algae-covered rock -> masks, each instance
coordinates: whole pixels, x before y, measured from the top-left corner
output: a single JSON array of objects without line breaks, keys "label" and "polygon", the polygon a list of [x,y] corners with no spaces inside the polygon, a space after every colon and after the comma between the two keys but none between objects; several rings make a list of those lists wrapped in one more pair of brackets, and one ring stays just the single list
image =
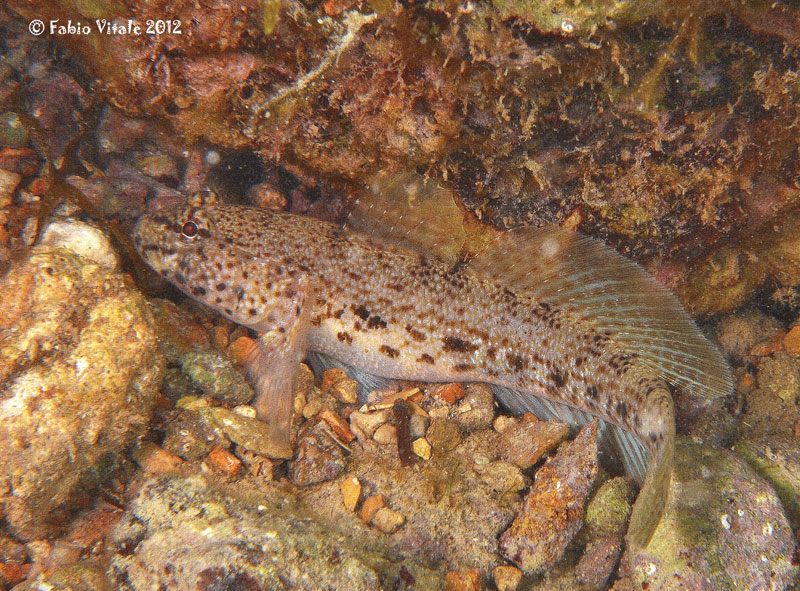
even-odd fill
[{"label": "algae-covered rock", "polygon": [[125,591],[141,591],[164,588],[174,591],[209,591],[221,589],[246,589],[250,591],[339,589],[373,591],[403,588],[403,581],[415,580],[415,588],[435,590],[441,588],[442,575],[421,566],[413,560],[400,560],[375,539],[368,548],[318,523],[312,514],[300,508],[285,495],[274,491],[249,495],[247,499],[236,499],[209,487],[201,477],[187,478],[164,478],[147,482],[129,505],[129,512],[112,534],[117,553],[112,558],[110,574],[118,589]]},{"label": "algae-covered rock", "polygon": [[794,527],[800,529],[800,449],[797,441],[786,438],[766,437],[760,440],[743,440],[736,443],[733,450],[742,457],[762,476],[772,484],[783,504]]},{"label": "algae-covered rock", "polygon": [[683,441],[677,444],[672,486],[664,515],[648,547],[640,550],[627,547],[620,566],[619,579],[613,587],[614,591],[640,590],[644,588],[668,591],[682,589],[720,591],[747,589],[755,591],[785,589],[799,569],[791,560],[796,544],[780,501],[772,487],[738,456],[728,451]]},{"label": "algae-covered rock", "polygon": [[254,392],[241,373],[234,368],[228,358],[216,352],[190,352],[180,357],[180,364],[183,371],[192,380],[193,384],[199,388],[207,395],[228,403],[232,405],[240,405],[249,402],[254,396]]},{"label": "algae-covered rock", "polygon": [[54,570],[40,573],[37,577],[28,580],[14,587],[12,591],[38,591],[42,590],[53,591],[112,591],[113,588],[109,582],[103,569],[99,565],[86,562],[80,562],[73,565],[59,567]]},{"label": "algae-covered rock", "polygon": [[83,503],[81,497],[92,482],[103,477],[103,466],[144,432],[164,369],[164,361],[151,326],[151,316],[140,294],[128,286],[121,275],[64,249],[38,247],[25,259],[14,263],[0,282],[0,492],[0,513],[13,533],[25,541],[55,533],[68,510]]}]

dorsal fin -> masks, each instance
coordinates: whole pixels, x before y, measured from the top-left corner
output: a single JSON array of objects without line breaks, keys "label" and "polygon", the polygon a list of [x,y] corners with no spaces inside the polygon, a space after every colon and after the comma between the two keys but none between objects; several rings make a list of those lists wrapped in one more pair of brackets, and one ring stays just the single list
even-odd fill
[{"label": "dorsal fin", "polygon": [[609,330],[614,340],[637,354],[667,381],[697,396],[708,399],[727,395],[734,389],[730,371],[720,352],[704,337],[675,296],[639,266],[598,240],[555,227],[537,229],[526,228],[509,231],[498,235],[470,261],[470,268],[476,273],[490,278],[517,293],[527,295],[535,300],[551,303],[585,319],[602,331]]},{"label": "dorsal fin", "polygon": [[493,235],[492,230],[479,222],[468,212],[461,207],[453,192],[443,187],[431,179],[427,179],[412,172],[381,172],[370,180],[370,191],[356,200],[347,221],[349,227],[377,238],[436,257],[451,265],[468,258],[467,253],[482,247]]}]

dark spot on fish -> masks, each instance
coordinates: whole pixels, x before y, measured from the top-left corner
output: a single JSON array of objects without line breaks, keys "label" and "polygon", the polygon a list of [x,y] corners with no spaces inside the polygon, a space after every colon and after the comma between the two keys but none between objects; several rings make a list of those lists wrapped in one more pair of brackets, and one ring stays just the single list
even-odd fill
[{"label": "dark spot on fish", "polygon": [[616,405],[616,414],[624,420],[628,417],[628,408],[627,404],[623,401],[619,401]]},{"label": "dark spot on fish", "polygon": [[593,400],[596,400],[598,395],[598,391],[596,386],[595,385],[591,385],[586,387],[586,392],[588,397]]},{"label": "dark spot on fish", "polygon": [[524,357],[517,354],[511,353],[507,353],[506,356],[507,361],[512,368],[517,371],[522,371],[526,365]]},{"label": "dark spot on fish", "polygon": [[225,314],[230,315],[228,316],[232,315],[232,310],[228,308],[225,308],[224,310]]},{"label": "dark spot on fish", "polygon": [[186,279],[184,275],[180,271],[176,271],[174,275],[174,280],[178,283],[182,285],[186,284]]},{"label": "dark spot on fish", "polygon": [[379,351],[390,358],[395,358],[399,355],[399,351],[387,345],[380,345]]},{"label": "dark spot on fish", "polygon": [[227,288],[227,284],[223,282],[219,283],[216,286],[217,291],[223,291]]},{"label": "dark spot on fish", "polygon": [[486,353],[488,358],[492,360],[496,359],[496,349],[493,347],[489,347],[491,348],[488,348]]},{"label": "dark spot on fish", "polygon": [[344,309],[340,309],[332,313],[333,318],[340,319],[344,311]]},{"label": "dark spot on fish", "polygon": [[550,373],[549,377],[554,384],[556,388],[562,388],[565,382],[565,378],[558,370],[554,370],[554,371]]},{"label": "dark spot on fish", "polygon": [[425,341],[426,335],[409,324],[405,325],[405,329],[414,340],[420,342]]},{"label": "dark spot on fish", "polygon": [[249,308],[248,312],[250,316],[254,316],[257,315],[257,309],[253,308]]},{"label": "dark spot on fish", "polygon": [[282,326],[281,325],[278,329],[279,333],[284,334],[286,333],[286,328]]},{"label": "dark spot on fish", "polygon": [[354,313],[363,320],[367,321],[370,315],[369,311],[364,305],[360,305],[356,307],[351,306]]},{"label": "dark spot on fish", "polygon": [[221,297],[216,297],[216,304],[221,304],[223,300],[222,299]]},{"label": "dark spot on fish", "polygon": [[191,291],[193,295],[197,297],[201,297],[206,295],[206,291],[205,288],[201,287],[196,287],[191,290]]},{"label": "dark spot on fish", "polygon": [[379,317],[381,316],[374,315],[368,318],[367,325],[367,329],[385,329],[388,324]]},{"label": "dark spot on fish", "polygon": [[581,366],[585,359],[584,358],[579,356],[580,357],[576,357],[574,363],[575,367],[578,368]]},{"label": "dark spot on fish", "polygon": [[362,331],[362,326],[360,322],[356,321],[353,326],[355,331]]},{"label": "dark spot on fish", "polygon": [[447,336],[442,340],[444,347],[443,347],[445,351],[463,352],[473,352],[478,349],[478,346],[456,337]]},{"label": "dark spot on fish", "polygon": [[345,342],[348,344],[352,344],[352,338],[350,334],[346,332],[338,332],[337,335],[337,339],[341,342]]},{"label": "dark spot on fish", "polygon": [[426,353],[423,353],[417,360],[417,362],[421,363],[425,363],[433,365],[435,364],[435,362],[434,358],[430,355]]},{"label": "dark spot on fish", "polygon": [[301,308],[300,306],[296,306],[296,316],[298,316],[299,317],[301,313]]},{"label": "dark spot on fish", "polygon": [[473,364],[463,363],[459,363],[454,366],[454,370],[458,372],[464,372],[472,370],[475,366]]},{"label": "dark spot on fish", "polygon": [[352,271],[347,271],[347,275],[352,279],[355,281],[359,281],[363,278],[362,277],[361,275]]},{"label": "dark spot on fish", "polygon": [[245,269],[244,271],[243,269],[242,274],[243,279],[247,279],[249,278],[249,274]]},{"label": "dark spot on fish", "polygon": [[211,234],[209,230],[205,228],[200,228],[198,231],[198,235],[202,238],[208,238],[212,235]]},{"label": "dark spot on fish", "polygon": [[314,317],[310,320],[310,324],[313,326],[320,326],[322,319],[319,315]]}]

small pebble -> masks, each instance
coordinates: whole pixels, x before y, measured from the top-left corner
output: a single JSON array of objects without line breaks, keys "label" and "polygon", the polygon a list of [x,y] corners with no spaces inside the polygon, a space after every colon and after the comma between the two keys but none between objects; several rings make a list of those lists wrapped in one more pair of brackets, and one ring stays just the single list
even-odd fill
[{"label": "small pebble", "polygon": [[495,413],[495,401],[493,393],[488,385],[481,383],[475,383],[465,385],[465,397],[460,401],[456,407],[455,419],[461,427],[468,431],[488,428],[492,423]]},{"label": "small pebble", "polygon": [[[426,434],[430,421],[430,417],[420,414],[412,414],[409,420],[409,434],[412,439],[416,439],[422,437]],[[412,411],[414,410],[412,405]]]},{"label": "small pebble", "polygon": [[431,394],[433,397],[442,399],[450,405],[454,404],[465,396],[465,392],[463,386],[459,383],[448,383],[436,387],[432,390]]},{"label": "small pebble", "polygon": [[360,482],[356,476],[350,476],[341,481],[340,485],[344,506],[350,511],[354,511],[356,507],[361,494],[362,487]]},{"label": "small pebble", "polygon": [[785,336],[783,340],[783,344],[786,351],[791,355],[796,357],[800,355],[800,326],[794,326]]},{"label": "small pebble", "polygon": [[206,463],[210,467],[212,471],[222,474],[228,477],[234,477],[239,473],[242,467],[242,461],[232,453],[220,446],[217,446],[209,453],[206,459]]},{"label": "small pebble", "polygon": [[493,422],[493,427],[496,432],[502,433],[519,422],[519,419],[508,415],[499,415]]},{"label": "small pebble", "polygon": [[12,197],[13,193],[21,181],[22,180],[22,176],[16,173],[1,169],[0,170],[0,208],[9,206],[12,202]]},{"label": "small pebble", "polygon": [[388,507],[384,506],[377,510],[370,523],[384,533],[391,534],[397,531],[406,521],[405,517],[400,513]]},{"label": "small pebble", "polygon": [[251,418],[256,418],[257,415],[256,410],[254,407],[247,405],[238,405],[232,409],[234,413],[240,416]]},{"label": "small pebble", "polygon": [[376,429],[373,435],[373,440],[382,445],[396,444],[397,440],[397,431],[395,426],[389,423],[385,423]]},{"label": "small pebble", "polygon": [[274,470],[277,463],[268,457],[250,451],[240,446],[236,446],[236,455],[241,459],[249,474],[265,482],[273,481],[274,477]]},{"label": "small pebble", "polygon": [[214,347],[220,350],[224,350],[228,347],[229,343],[229,331],[227,327],[219,325],[215,325],[212,331],[212,340]]},{"label": "small pebble", "polygon": [[241,336],[235,337],[236,331],[229,336],[230,344],[227,348],[227,353],[231,360],[238,365],[242,365],[254,351],[257,346],[257,344],[255,340],[248,336]]},{"label": "small pebble", "polygon": [[386,423],[391,415],[391,408],[384,409],[370,412],[353,411],[350,415],[349,420],[352,427],[356,427],[368,437],[372,437],[379,426]]},{"label": "small pebble", "polygon": [[369,497],[363,503],[361,510],[361,518],[363,522],[370,523],[380,508],[385,507],[385,502],[383,497],[380,493]]},{"label": "small pebble", "polygon": [[413,453],[424,460],[427,460],[431,458],[432,448],[429,442],[424,437],[420,437],[412,442],[412,445],[411,445]]},{"label": "small pebble", "polygon": [[434,419],[427,432],[426,437],[430,444],[437,454],[444,454],[453,450],[460,444],[461,440],[460,430],[454,422],[444,419]]},{"label": "small pebble", "polygon": [[357,381],[351,378],[341,368],[332,368],[324,371],[322,382],[320,388],[321,390],[330,394],[339,401],[346,404],[353,404],[357,402],[357,389],[358,385]]},{"label": "small pebble", "polygon": [[470,570],[451,571],[446,574],[445,587],[446,591],[481,591],[482,587],[480,570],[476,569],[468,569]]},{"label": "small pebble", "polygon": [[289,477],[293,484],[300,486],[305,486],[334,479],[344,471],[347,460],[347,456],[340,443],[335,440],[326,422],[320,420],[306,425],[298,436],[294,460],[289,463]]},{"label": "small pebble", "polygon": [[146,442],[140,445],[133,453],[133,458],[140,466],[144,470],[152,474],[173,474],[179,471],[185,462],[179,457],[170,453],[154,443]]},{"label": "small pebble", "polygon": [[346,420],[336,413],[327,407],[323,407],[318,414],[319,417],[329,425],[339,439],[345,443],[349,443],[355,439],[355,436],[351,430]]},{"label": "small pebble", "polygon": [[518,591],[522,579],[522,571],[514,566],[506,565],[500,565],[495,568],[493,572],[493,578],[497,591]]}]

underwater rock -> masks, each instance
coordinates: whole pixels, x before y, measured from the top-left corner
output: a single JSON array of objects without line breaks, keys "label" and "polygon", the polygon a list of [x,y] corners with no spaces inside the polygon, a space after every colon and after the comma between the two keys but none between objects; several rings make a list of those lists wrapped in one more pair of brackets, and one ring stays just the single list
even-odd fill
[{"label": "underwater rock", "polygon": [[49,591],[112,591],[114,588],[109,581],[103,568],[96,564],[86,561],[81,561],[75,564],[59,567],[51,571],[44,571],[37,576],[14,587],[12,591],[39,591],[45,589]]},{"label": "underwater rock", "polygon": [[671,590],[724,591],[742,589],[760,591],[785,589],[799,570],[792,560],[796,544],[780,501],[771,486],[740,458],[731,452],[680,440],[676,448],[672,486],[663,517],[649,545],[641,550],[626,549],[619,567],[619,578],[612,591]]},{"label": "underwater rock", "polygon": [[556,455],[537,471],[534,483],[524,501],[524,505],[509,528],[500,536],[500,548],[502,555],[516,564],[526,573],[539,573],[551,567],[562,555],[566,547],[583,526],[584,506],[598,473],[597,422],[593,421],[581,430],[575,440],[562,447]]},{"label": "underwater rock", "polygon": [[325,421],[315,420],[311,423],[306,425],[300,433],[295,448],[295,459],[289,463],[289,478],[296,486],[304,486],[334,479],[345,469],[347,458],[346,452],[327,429]]},{"label": "underwater rock", "polygon": [[559,421],[540,421],[531,414],[527,414],[520,420],[503,430],[501,440],[501,456],[523,469],[528,469],[538,462],[543,456],[553,450],[569,436],[570,430],[568,425]]},{"label": "underwater rock", "polygon": [[419,565],[415,560],[401,560],[374,537],[368,547],[320,524],[314,514],[300,508],[287,491],[269,490],[249,493],[236,498],[209,487],[201,477],[187,478],[163,478],[147,482],[129,505],[129,511],[113,532],[114,555],[111,562],[110,577],[120,591],[147,591],[157,588],[168,588],[173,591],[209,591],[221,589],[246,589],[250,591],[339,589],[371,591],[400,588],[408,577],[415,581],[415,588],[439,590],[444,575]]},{"label": "underwater rock", "polygon": [[0,284],[0,425],[0,507],[11,532],[25,541],[56,533],[69,510],[87,503],[86,493],[97,480],[106,477],[103,470],[110,457],[123,451],[145,431],[164,370],[164,359],[157,344],[151,316],[141,295],[128,287],[123,277],[68,250],[36,247],[28,258],[14,263]]},{"label": "underwater rock", "polygon": [[736,443],[733,449],[738,454],[763,477],[771,483],[782,503],[794,528],[800,529],[800,449],[796,438],[781,438],[770,435],[758,440],[742,440]]},{"label": "underwater rock", "polygon": [[189,461],[201,459],[218,446],[229,447],[231,443],[224,434],[221,428],[216,425],[214,421],[209,420],[209,415],[189,409],[179,409],[168,421],[165,436],[162,445],[166,450]]},{"label": "underwater rock", "polygon": [[234,368],[228,357],[216,352],[192,352],[184,354],[179,361],[182,370],[204,394],[231,405],[239,405],[248,403],[254,396],[253,390],[240,371]]}]

